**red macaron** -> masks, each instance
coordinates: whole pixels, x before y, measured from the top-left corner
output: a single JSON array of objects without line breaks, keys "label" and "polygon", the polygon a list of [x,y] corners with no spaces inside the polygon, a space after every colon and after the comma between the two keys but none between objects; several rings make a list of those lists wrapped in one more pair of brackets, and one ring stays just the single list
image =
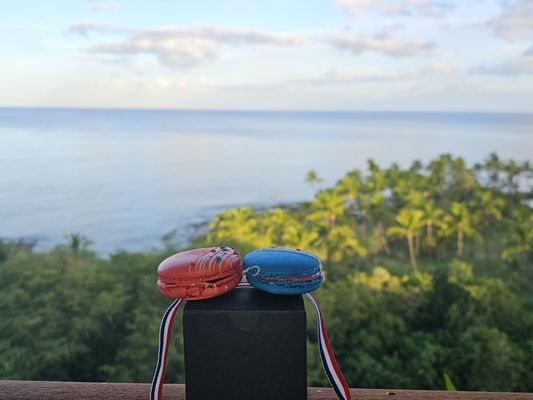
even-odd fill
[{"label": "red macaron", "polygon": [[158,268],[158,279],[157,284],[160,291],[163,295],[171,299],[179,298],[187,300],[201,300],[217,296],[226,293],[238,285],[242,277],[241,258],[239,253],[231,247],[212,247],[195,249],[181,252],[173,255],[161,262]]}]

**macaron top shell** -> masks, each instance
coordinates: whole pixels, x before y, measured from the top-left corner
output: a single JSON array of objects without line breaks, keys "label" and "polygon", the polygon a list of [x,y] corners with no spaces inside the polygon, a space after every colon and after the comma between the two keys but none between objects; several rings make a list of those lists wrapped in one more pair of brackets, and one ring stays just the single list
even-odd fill
[{"label": "macaron top shell", "polygon": [[207,298],[222,294],[234,288],[241,279],[241,259],[239,253],[230,247],[213,247],[194,249],[178,253],[169,257],[160,263],[158,270],[158,279],[157,284],[160,291],[164,296],[171,298],[181,298],[189,300]]},{"label": "macaron top shell", "polygon": [[309,292],[318,288],[323,281],[322,269],[322,265],[319,258],[313,254],[308,252],[296,249],[276,248],[268,248],[256,250],[246,255],[243,263],[249,283],[259,289],[278,294],[297,294]]}]

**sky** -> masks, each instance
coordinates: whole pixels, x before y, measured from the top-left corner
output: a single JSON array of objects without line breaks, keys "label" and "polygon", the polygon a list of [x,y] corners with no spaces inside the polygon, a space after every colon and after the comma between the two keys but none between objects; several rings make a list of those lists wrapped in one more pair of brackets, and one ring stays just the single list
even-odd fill
[{"label": "sky", "polygon": [[468,111],[533,112],[533,0],[194,0],[130,0],[100,1],[82,0],[16,1],[1,0],[0,5],[0,107],[168,108],[175,109],[423,111]]}]

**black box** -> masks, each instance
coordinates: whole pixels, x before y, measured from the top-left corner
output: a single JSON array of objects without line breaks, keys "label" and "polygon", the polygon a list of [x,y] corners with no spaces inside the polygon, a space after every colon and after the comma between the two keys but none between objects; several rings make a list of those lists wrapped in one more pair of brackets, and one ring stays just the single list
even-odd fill
[{"label": "black box", "polygon": [[273,295],[253,288],[238,288],[226,294],[215,298],[199,301],[189,301],[185,307],[183,317],[186,400],[252,400],[302,400],[307,399],[306,336],[306,316],[302,296]]}]

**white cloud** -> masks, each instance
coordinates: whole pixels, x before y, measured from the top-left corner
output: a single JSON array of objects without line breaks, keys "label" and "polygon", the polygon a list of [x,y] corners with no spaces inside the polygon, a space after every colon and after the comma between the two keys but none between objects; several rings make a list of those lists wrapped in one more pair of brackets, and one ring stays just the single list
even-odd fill
[{"label": "white cloud", "polygon": [[515,59],[502,63],[492,65],[484,66],[480,66],[475,68],[471,70],[472,73],[487,74],[500,75],[512,77],[522,75],[528,75],[533,74],[533,56],[526,56],[519,58]]},{"label": "white cloud", "polygon": [[132,33],[137,31],[135,30],[122,27],[118,27],[98,22],[92,21],[81,21],[83,22],[78,22],[71,25],[68,30],[68,33],[73,34],[77,34],[83,36],[89,36],[90,33],[96,33],[94,32],[103,33]]},{"label": "white cloud", "polygon": [[327,86],[342,85],[370,82],[382,82],[401,81],[410,79],[415,76],[411,71],[400,71],[394,72],[380,71],[368,73],[368,71],[360,72],[355,72],[344,70],[335,70],[327,72],[320,76],[303,79],[297,79],[292,81],[291,83],[300,84],[304,84],[316,86]]},{"label": "white cloud", "polygon": [[95,12],[112,12],[117,11],[120,7],[119,3],[115,2],[97,2],[92,5],[91,10]]},{"label": "white cloud", "polygon": [[375,52],[395,57],[422,56],[430,54],[435,46],[433,43],[418,39],[405,39],[392,36],[388,34],[379,34],[372,36],[368,36],[356,35],[335,37],[328,40],[329,44],[340,49],[348,51],[355,55],[358,55],[364,52],[369,51]]},{"label": "white cloud", "polygon": [[109,79],[101,79],[97,81],[97,85],[106,89],[110,89],[121,90],[125,89],[131,86],[129,81],[125,79],[121,78],[113,78]]},{"label": "white cloud", "polygon": [[416,81],[422,77],[441,75],[439,76],[455,74],[459,72],[458,68],[455,64],[444,62],[435,62],[417,69],[390,70],[372,71],[367,70],[363,71],[337,70],[327,72],[320,76],[303,79],[295,79],[290,83],[322,86],[341,85],[361,83],[384,82],[399,82]]},{"label": "white cloud", "polygon": [[448,3],[438,0],[407,0],[404,7],[408,10],[415,10],[422,15],[426,17],[436,18],[440,18],[445,16],[447,12],[454,8]]},{"label": "white cloud", "polygon": [[444,62],[443,61],[439,62],[435,62],[428,65],[425,69],[426,72],[431,73],[451,74],[459,72],[459,70],[456,64],[448,62]]},{"label": "white cloud", "polygon": [[486,26],[493,30],[496,35],[504,37],[513,37],[533,35],[533,1],[529,0],[524,0],[518,2],[508,3],[504,3],[504,7],[501,14],[497,17],[486,22]]},{"label": "white cloud", "polygon": [[69,29],[70,33],[88,36],[92,33],[119,33],[128,35],[126,39],[116,43],[102,43],[89,46],[84,50],[90,53],[116,55],[124,56],[142,54],[153,54],[161,64],[178,69],[189,69],[214,60],[220,55],[223,46],[252,45],[270,45],[289,46],[303,44],[304,40],[299,37],[252,30],[228,29],[210,26],[198,27],[175,27],[140,30],[119,27],[91,22],[81,22],[72,25]]},{"label": "white cloud", "polygon": [[198,81],[201,86],[208,87],[214,87],[218,86],[216,82],[213,80],[209,79],[205,77],[200,77]]},{"label": "white cloud", "polygon": [[340,7],[351,14],[358,17],[363,15],[368,9],[381,5],[383,1],[381,0],[335,0],[335,3]]},{"label": "white cloud", "polygon": [[138,36],[125,43],[105,44],[95,45],[85,48],[87,52],[95,54],[104,54],[124,56],[146,53],[155,55],[160,63],[167,66],[179,69],[187,69],[195,67],[203,63],[216,59],[220,51],[218,43],[211,40],[195,38],[178,38],[162,40],[158,40],[148,39],[144,37]]},{"label": "white cloud", "polygon": [[170,79],[164,77],[160,77],[156,79],[154,83],[158,88],[165,89],[171,88],[174,84],[174,82]]},{"label": "white cloud", "polygon": [[104,65],[117,66],[129,66],[129,67],[133,66],[133,63],[129,60],[125,58],[104,58],[95,56],[91,56],[90,55],[86,56],[82,56],[80,59],[84,61],[99,63]]},{"label": "white cloud", "polygon": [[418,14],[426,17],[437,18],[443,17],[447,11],[452,7],[442,1],[430,0],[342,0],[335,0],[336,4],[347,12],[356,17],[360,17],[366,13],[373,11],[387,15],[413,15]]}]

